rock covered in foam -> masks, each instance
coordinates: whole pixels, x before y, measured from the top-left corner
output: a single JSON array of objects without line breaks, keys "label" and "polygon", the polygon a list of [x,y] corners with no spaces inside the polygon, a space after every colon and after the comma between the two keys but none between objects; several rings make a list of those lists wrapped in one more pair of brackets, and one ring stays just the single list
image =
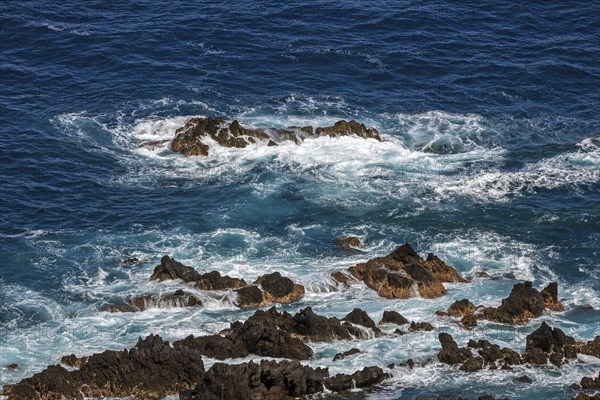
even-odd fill
[{"label": "rock covered in foam", "polygon": [[373,128],[368,128],[364,125],[353,120],[349,121],[341,120],[336,122],[333,126],[315,128],[310,126],[302,127],[292,126],[283,129],[271,128],[261,128],[257,129],[244,127],[236,120],[228,121],[223,118],[213,117],[193,117],[175,132],[175,137],[171,142],[171,150],[188,156],[206,156],[209,152],[209,145],[215,142],[222,147],[244,148],[249,145],[261,142],[268,142],[268,146],[275,146],[282,142],[289,141],[299,144],[307,138],[324,137],[357,136],[365,139],[370,138],[381,141],[378,131]]}]

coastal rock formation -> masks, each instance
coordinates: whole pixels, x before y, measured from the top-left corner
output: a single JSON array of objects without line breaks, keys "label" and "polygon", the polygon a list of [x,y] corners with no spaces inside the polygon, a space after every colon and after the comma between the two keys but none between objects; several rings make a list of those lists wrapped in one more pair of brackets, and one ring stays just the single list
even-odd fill
[{"label": "coastal rock formation", "polygon": [[399,313],[395,311],[384,311],[380,324],[385,324],[392,323],[398,325],[408,324],[409,322],[408,320]]},{"label": "coastal rock formation", "polygon": [[430,253],[426,260],[420,257],[408,243],[401,246],[385,257],[377,257],[368,261],[349,268],[350,273],[357,279],[362,281],[369,287],[377,291],[380,296],[387,298],[407,298],[417,296],[428,298],[439,297],[447,292],[442,282],[467,282],[464,278],[453,268],[442,261],[436,256]]},{"label": "coastal rock formation", "polygon": [[122,397],[131,396],[144,399],[159,398],[176,393],[181,390],[192,388],[204,376],[204,367],[200,353],[190,348],[174,348],[158,336],[152,335],[140,340],[132,350],[114,351],[109,350],[91,356],[74,371],[68,371],[60,366],[50,366],[45,370],[16,384],[4,386],[4,394],[12,400],[82,399],[86,397]]},{"label": "coastal rock formation", "polygon": [[382,334],[381,330],[377,327],[374,321],[370,318],[366,312],[358,308],[355,308],[347,315],[341,321],[346,321],[354,324],[363,326],[372,330],[378,336]]},{"label": "coastal rock formation", "polygon": [[[274,307],[266,311],[258,310],[243,323],[239,322],[232,323],[229,329],[217,335],[195,337],[191,335],[182,340],[173,343],[174,347],[189,347],[198,351],[202,354],[212,358],[222,359],[242,357],[252,354],[263,356],[287,358],[303,360],[310,359],[313,354],[312,349],[303,342],[307,340],[314,341],[347,340],[357,338],[367,338],[381,333],[365,312],[357,309],[347,315],[347,320],[340,320],[336,318],[329,318],[317,315],[308,307],[293,316],[287,312],[279,313]],[[356,327],[348,319],[366,327],[366,330]]]},{"label": "coastal rock formation", "polygon": [[390,376],[377,367],[367,367],[350,375],[340,374],[330,377],[327,368],[313,368],[301,365],[298,361],[279,361],[263,360],[259,363],[251,362],[240,364],[230,364],[216,363],[208,370],[199,384],[192,390],[180,392],[180,400],[197,400],[202,399],[213,400],[228,400],[247,399],[266,400],[270,399],[287,400],[306,397],[326,390],[341,392],[355,387],[360,388],[370,387],[380,383]]},{"label": "coastal rock formation", "polygon": [[339,271],[336,271],[331,274],[332,281],[339,283],[346,288],[351,286],[351,284],[356,282],[357,281],[353,276],[343,272]]},{"label": "coastal rock formation", "polygon": [[596,336],[593,340],[588,341],[587,343],[581,343],[581,342],[576,344],[577,350],[580,353],[593,356],[599,358],[600,358],[600,336]]},{"label": "coastal rock formation", "polygon": [[[485,368],[495,369],[499,367],[503,369],[511,369],[511,366],[526,363],[539,366],[547,365],[548,361],[559,367],[570,359],[576,358],[575,339],[564,334],[559,328],[551,328],[544,322],[539,328],[527,336],[525,352],[521,355],[508,347],[503,348],[486,340],[470,340],[465,348],[460,348],[449,334],[440,332],[439,339],[443,348],[438,354],[438,361],[452,365],[460,364],[462,370],[470,372]],[[475,350],[478,354],[474,354]]]},{"label": "coastal rock formation", "polygon": [[171,143],[171,150],[188,156],[204,156],[208,155],[210,145],[214,142],[223,147],[245,148],[246,146],[260,142],[268,142],[268,146],[275,146],[284,141],[292,141],[297,144],[308,138],[324,137],[325,136],[334,137],[354,135],[363,138],[371,138],[382,141],[376,129],[367,127],[353,120],[349,121],[339,120],[331,127],[319,127],[315,129],[310,126],[300,127],[292,126],[284,129],[272,128],[262,128],[256,129],[244,127],[236,120],[229,122],[223,118],[213,117],[194,117],[187,121],[184,126],[176,130],[175,137]]},{"label": "coastal rock formation", "polygon": [[236,305],[244,308],[255,307],[277,303],[286,304],[297,301],[304,295],[305,291],[304,286],[294,283],[291,279],[284,277],[278,272],[273,273],[260,276],[254,283],[254,285],[245,287],[235,290],[236,295],[237,293]]},{"label": "coastal rock formation", "polygon": [[515,284],[507,298],[503,299],[501,305],[497,307],[490,307],[476,306],[466,299],[463,299],[452,304],[447,312],[440,311],[435,314],[440,315],[448,315],[455,317],[462,318],[461,322],[463,326],[469,329],[476,325],[478,320],[488,320],[508,324],[523,324],[534,318],[541,316],[545,309],[560,311],[565,309],[557,298],[558,288],[557,283],[550,283],[547,287],[540,291],[532,287],[532,283],[528,281],[527,282]]},{"label": "coastal rock formation", "polygon": [[360,239],[357,237],[352,236],[349,236],[338,239],[338,244],[341,248],[350,250],[354,250],[362,247],[362,243]]},{"label": "coastal rock formation", "polygon": [[336,361],[341,360],[349,356],[360,353],[360,350],[356,348],[351,348],[350,350],[340,353],[338,353],[334,356],[333,361]]},{"label": "coastal rock formation", "polygon": [[214,271],[204,274],[200,274],[191,267],[185,265],[165,255],[161,260],[161,264],[156,266],[150,280],[156,280],[163,281],[165,280],[180,279],[186,282],[192,282],[195,287],[202,290],[216,290],[233,289],[248,286],[244,279],[232,278],[228,276],[221,276],[219,272]]},{"label": "coastal rock formation", "polygon": [[180,289],[172,293],[148,295],[137,297],[130,300],[125,305],[112,305],[107,307],[105,311],[114,312],[129,312],[142,311],[149,308],[160,308],[183,307],[201,306],[203,302],[192,294],[184,292],[184,291]]},{"label": "coastal rock formation", "polygon": [[536,365],[546,365],[548,361],[557,366],[559,366],[567,362],[568,359],[573,359],[577,357],[576,342],[572,337],[565,335],[563,331],[557,328],[552,328],[544,322],[543,322],[539,328],[526,337],[526,348],[523,356],[526,362]]}]

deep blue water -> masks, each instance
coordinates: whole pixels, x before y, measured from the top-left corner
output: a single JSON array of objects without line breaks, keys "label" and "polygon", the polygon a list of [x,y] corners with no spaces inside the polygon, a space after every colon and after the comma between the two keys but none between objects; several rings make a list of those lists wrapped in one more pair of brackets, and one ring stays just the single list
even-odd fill
[{"label": "deep blue water", "polygon": [[[143,293],[171,290],[178,283],[159,285],[146,281],[161,256],[167,253],[203,272],[214,269],[250,280],[267,271],[281,271],[308,287],[304,301],[286,308],[296,310],[309,305],[323,314],[340,316],[360,305],[377,320],[385,309],[395,309],[411,319],[433,322],[438,331],[411,338],[377,339],[355,344],[366,352],[345,366],[330,364],[331,356],[347,343],[317,344],[315,364],[344,370],[435,356],[439,329],[450,331],[461,344],[471,335],[523,350],[526,336],[544,320],[583,341],[600,333],[600,2],[421,2],[417,1],[309,2],[143,2],[5,2],[0,5],[0,186],[0,367],[15,362],[20,370],[0,369],[0,385],[15,382],[59,361],[61,355],[133,346],[138,336],[156,332],[169,339],[219,330],[224,324],[251,314],[232,307],[228,299],[206,298],[204,310],[151,310],[133,315],[115,315],[100,311],[105,305]],[[215,149],[208,158],[186,158],[163,149],[151,151],[137,147],[145,140],[170,137],[192,115],[221,115],[251,126],[326,125],[340,119],[355,119],[378,128],[385,140],[381,144],[352,138],[311,140],[297,146]],[[411,398],[418,395],[491,393],[517,399],[571,398],[571,384],[600,369],[600,360],[591,357],[561,369],[494,371],[466,375],[436,363],[408,371],[396,370],[390,383],[368,398]],[[408,240],[422,254],[433,250],[467,276],[483,270],[496,279],[476,279],[469,285],[449,285],[449,294],[438,300],[385,300],[361,286],[345,291],[332,290],[327,277],[333,271],[387,252]],[[469,333],[432,314],[464,296],[479,304],[497,305],[515,282],[529,279],[538,287],[555,280],[568,311],[548,314],[519,329],[486,323]],[[351,233],[363,238],[368,253],[348,256],[336,250],[335,238]],[[148,261],[140,266],[122,267],[117,260],[133,255]],[[532,385],[517,385],[511,380],[525,373],[536,378]],[[452,149],[449,153],[427,151],[442,146]]]}]

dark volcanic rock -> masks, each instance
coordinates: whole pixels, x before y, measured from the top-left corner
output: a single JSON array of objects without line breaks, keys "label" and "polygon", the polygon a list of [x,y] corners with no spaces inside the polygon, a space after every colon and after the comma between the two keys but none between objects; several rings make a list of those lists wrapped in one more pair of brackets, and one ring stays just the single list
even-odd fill
[{"label": "dark volcanic rock", "polygon": [[208,370],[199,384],[193,390],[180,392],[180,400],[236,400],[240,399],[273,400],[289,400],[308,396],[321,392],[325,389],[340,392],[355,387],[369,387],[377,384],[390,377],[377,367],[368,367],[351,375],[339,374],[333,377],[329,377],[328,368],[313,368],[301,365],[298,361],[279,361],[263,360],[259,363],[251,362],[240,364],[228,364],[216,363]]},{"label": "dark volcanic rock", "polygon": [[350,350],[340,353],[338,353],[334,356],[333,361],[336,361],[341,360],[351,355],[357,354],[360,353],[360,350],[356,348],[351,348]]},{"label": "dark volcanic rock", "polygon": [[193,387],[194,383],[202,379],[204,372],[201,354],[189,348],[173,348],[159,337],[152,335],[143,340],[141,338],[133,349],[120,351],[108,351],[90,356],[79,370],[69,371],[59,366],[50,366],[45,370],[14,385],[6,385],[3,392],[12,400],[82,399],[86,397],[123,397],[130,396],[146,399],[153,399],[176,393],[181,390]]},{"label": "dark volcanic rock", "polygon": [[433,331],[434,329],[433,325],[429,323],[425,322],[416,322],[412,321],[410,325],[409,330],[410,332],[421,331]]},{"label": "dark volcanic rock", "polygon": [[600,336],[596,336],[593,340],[589,341],[586,343],[577,343],[577,351],[580,353],[590,355],[595,357],[600,358]]},{"label": "dark volcanic rock", "polygon": [[290,279],[282,276],[278,271],[273,273],[264,275],[258,278],[255,282],[255,284],[259,284],[265,293],[265,302],[268,303],[274,302],[283,303],[290,303],[298,300],[305,294],[305,289],[302,285],[296,284]]},{"label": "dark volcanic rock", "polygon": [[597,377],[593,378],[594,377],[583,377],[580,384],[583,389],[592,390],[600,390],[600,372],[599,372]]},{"label": "dark volcanic rock", "polygon": [[399,325],[408,324],[409,322],[408,320],[399,313],[395,311],[384,311],[382,319],[379,324],[382,324],[391,323]]},{"label": "dark volcanic rock", "polygon": [[360,263],[353,267],[349,268],[350,273],[357,279],[362,281],[369,287],[377,291],[380,296],[387,298],[407,298],[419,295],[426,298],[439,297],[447,292],[442,282],[467,282],[454,268],[445,264],[437,257],[430,254],[426,261],[418,255],[408,243],[401,246],[385,257],[377,257],[364,263]]},{"label": "dark volcanic rock", "polygon": [[311,307],[307,307],[293,316],[293,332],[296,334],[309,340],[318,341],[345,340],[349,340],[355,338],[367,338],[362,330],[349,324],[343,324],[336,318],[329,318],[317,315],[313,312]]},{"label": "dark volcanic rock", "polygon": [[459,348],[457,344],[452,337],[453,336],[443,332],[439,334],[439,339],[442,346],[442,350],[438,353],[438,357],[439,361],[450,365],[461,364],[473,357],[471,352],[467,349],[463,348]]},{"label": "dark volcanic rock", "polygon": [[380,335],[382,333],[375,323],[369,316],[366,312],[358,308],[354,308],[353,310],[342,319],[342,321],[346,321],[372,329],[376,335]]},{"label": "dark volcanic rock", "polygon": [[247,283],[243,279],[233,278],[226,276],[221,276],[219,272],[214,271],[204,274],[200,274],[191,267],[186,266],[165,255],[161,260],[161,264],[156,266],[150,280],[157,280],[162,281],[167,280],[180,279],[186,282],[193,282],[195,287],[202,290],[221,290],[233,288],[247,287]]},{"label": "dark volcanic rock", "polygon": [[345,287],[350,287],[351,283],[356,281],[355,278],[350,275],[347,274],[340,271],[336,271],[331,274],[331,278],[336,282],[340,283]]},{"label": "dark volcanic rock", "polygon": [[248,286],[235,290],[237,296],[236,305],[239,307],[258,307],[264,303],[264,299],[262,290],[256,286]]},{"label": "dark volcanic rock", "polygon": [[561,365],[576,357],[577,352],[574,339],[564,334],[563,331],[557,328],[552,328],[544,322],[539,328],[526,337],[526,348],[523,356],[526,362],[538,365],[544,365],[549,361],[557,366]]},{"label": "dark volcanic rock", "polygon": [[149,308],[160,308],[183,307],[201,306],[203,302],[192,294],[184,292],[184,291],[180,289],[172,293],[149,295],[137,297],[128,301],[128,303],[123,305],[110,305],[106,310],[110,312],[129,312],[142,311]]},{"label": "dark volcanic rock", "polygon": [[360,239],[356,237],[352,236],[347,236],[349,237],[345,237],[338,240],[338,245],[343,248],[346,249],[352,249],[350,250],[356,249],[362,247],[362,243]]},{"label": "dark volcanic rock", "polygon": [[507,298],[503,300],[501,305],[496,308],[487,307],[483,311],[483,318],[492,321],[510,324],[521,324],[526,323],[529,319],[541,316],[546,306],[554,310],[558,310],[563,307],[557,299],[557,285],[552,283],[541,292],[532,287],[531,281],[514,285],[513,289]]},{"label": "dark volcanic rock", "polygon": [[68,366],[75,368],[79,368],[84,364],[87,362],[89,357],[85,356],[81,357],[76,357],[75,353],[67,356],[63,356],[61,359],[61,363]]},{"label": "dark volcanic rock", "polygon": [[455,317],[463,317],[467,315],[472,314],[476,311],[476,307],[467,299],[463,299],[453,303],[448,310],[448,315]]},{"label": "dark volcanic rock", "polygon": [[241,126],[237,120],[229,122],[222,118],[208,117],[204,118],[196,117],[187,121],[184,126],[177,130],[171,144],[171,150],[189,156],[208,156],[209,148],[208,144],[212,140],[224,147],[231,147],[242,148],[260,142],[268,142],[268,146],[275,146],[284,141],[292,141],[298,145],[307,138],[326,136],[332,137],[353,135],[364,138],[373,138],[380,141],[380,137],[376,129],[369,129],[355,121],[338,121],[333,126],[318,128],[314,131],[312,127],[296,127],[292,126],[284,129],[252,129]]}]

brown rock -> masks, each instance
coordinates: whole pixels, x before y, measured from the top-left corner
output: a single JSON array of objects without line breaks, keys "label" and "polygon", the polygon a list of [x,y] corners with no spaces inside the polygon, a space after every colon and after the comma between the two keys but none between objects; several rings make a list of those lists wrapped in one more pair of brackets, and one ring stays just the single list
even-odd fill
[{"label": "brown rock", "polygon": [[336,361],[341,360],[349,356],[360,353],[360,350],[356,348],[351,348],[351,349],[347,351],[342,353],[338,353],[334,356],[333,361]]},{"label": "brown rock", "polygon": [[384,311],[382,319],[379,324],[383,324],[392,323],[398,325],[408,324],[409,322],[408,320],[399,313],[395,311]]},{"label": "brown rock", "polygon": [[476,307],[470,301],[466,299],[462,299],[453,303],[449,308],[448,313],[450,316],[457,317],[463,317],[467,315],[472,314],[476,311]]},{"label": "brown rock", "polygon": [[343,248],[348,249],[354,249],[361,248],[362,244],[361,240],[357,237],[351,236],[347,236],[349,237],[345,237],[338,240],[338,245]]},{"label": "brown rock", "polygon": [[340,283],[345,287],[350,287],[351,283],[356,280],[353,277],[346,274],[340,271],[336,271],[331,274],[331,278],[336,282]]},{"label": "brown rock", "polygon": [[180,289],[172,293],[148,295],[137,297],[129,300],[127,304],[121,305],[112,305],[107,307],[105,311],[114,312],[129,312],[142,311],[151,308],[162,308],[185,307],[202,306],[202,301],[192,294],[184,292],[184,291]]},{"label": "brown rock", "polygon": [[290,279],[286,277],[282,277],[278,271],[273,273],[264,275],[258,278],[255,282],[255,284],[259,284],[264,291],[265,303],[270,303],[274,302],[281,303],[290,303],[298,300],[305,294],[305,289],[302,285],[296,284]]},{"label": "brown rock", "polygon": [[541,292],[545,308],[553,311],[557,311],[561,312],[565,310],[563,305],[558,299],[558,285],[556,282],[552,282],[545,288]]},{"label": "brown rock", "polygon": [[577,351],[580,353],[590,355],[595,357],[600,358],[600,336],[596,336],[593,340],[589,341],[585,344],[581,343],[576,343]]}]

